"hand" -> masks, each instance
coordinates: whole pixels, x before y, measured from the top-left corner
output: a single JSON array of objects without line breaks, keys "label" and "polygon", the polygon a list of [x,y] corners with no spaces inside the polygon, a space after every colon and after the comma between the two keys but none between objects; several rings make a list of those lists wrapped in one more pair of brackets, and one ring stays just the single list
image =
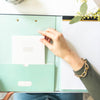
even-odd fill
[{"label": "hand", "polygon": [[[67,41],[66,40],[62,34],[63,33],[58,32],[54,29],[49,29],[51,28],[47,29],[46,31],[39,31],[39,33],[46,37],[44,40],[44,38],[40,40],[43,44],[49,48],[56,56],[60,57],[70,64],[72,66],[73,70],[77,71],[78,70],[82,67],[83,63],[84,63],[78,55],[72,50],[70,48],[68,45]],[[53,43],[50,43],[51,39]]]},{"label": "hand", "polygon": [[[65,58],[66,55],[70,55],[71,50],[70,49],[68,46],[66,41],[62,34],[53,29],[48,29],[45,31],[40,31],[38,32],[44,36],[46,36],[46,38],[45,39],[41,39],[41,42],[45,45],[57,56],[62,57],[60,58]],[[50,40],[54,41],[52,42],[54,43],[50,43]]]}]

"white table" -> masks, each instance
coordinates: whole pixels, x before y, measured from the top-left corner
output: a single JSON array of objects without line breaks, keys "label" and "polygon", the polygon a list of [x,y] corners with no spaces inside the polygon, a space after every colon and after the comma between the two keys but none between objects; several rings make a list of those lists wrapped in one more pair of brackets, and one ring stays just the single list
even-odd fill
[{"label": "white table", "polygon": [[[16,5],[14,5],[10,3],[6,2],[6,0],[0,0],[0,13],[7,14],[35,14],[50,15],[75,15],[77,12],[78,10],[79,12],[80,2],[78,4],[77,0],[23,0],[25,1],[20,4]],[[97,7],[93,0],[88,0],[89,2],[88,4],[90,9],[96,7]],[[78,0],[80,1],[82,0]]]}]

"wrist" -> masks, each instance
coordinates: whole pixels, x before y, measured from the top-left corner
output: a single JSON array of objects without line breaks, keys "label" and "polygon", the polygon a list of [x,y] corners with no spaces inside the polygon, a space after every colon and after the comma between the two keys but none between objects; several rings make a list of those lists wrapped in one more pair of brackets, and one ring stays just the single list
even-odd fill
[{"label": "wrist", "polygon": [[83,59],[82,61],[81,59],[75,52],[71,51],[69,55],[65,56],[64,59],[68,64],[69,62],[70,67],[71,66],[74,71],[78,71],[79,70],[83,67],[84,63]]}]

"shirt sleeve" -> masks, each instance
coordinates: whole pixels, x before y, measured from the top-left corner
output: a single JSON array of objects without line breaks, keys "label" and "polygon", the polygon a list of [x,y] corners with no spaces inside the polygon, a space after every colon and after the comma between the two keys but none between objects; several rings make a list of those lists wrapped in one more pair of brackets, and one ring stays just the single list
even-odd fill
[{"label": "shirt sleeve", "polygon": [[[86,77],[82,78],[84,77],[80,78],[80,79],[83,83],[87,89],[89,93],[94,99],[95,100],[100,100],[100,75],[93,67],[89,62],[90,61],[86,60],[88,65],[89,65],[89,69],[87,73]],[[74,74],[81,75],[84,70],[85,66],[85,63],[82,68],[78,71],[73,71],[76,73]]]}]

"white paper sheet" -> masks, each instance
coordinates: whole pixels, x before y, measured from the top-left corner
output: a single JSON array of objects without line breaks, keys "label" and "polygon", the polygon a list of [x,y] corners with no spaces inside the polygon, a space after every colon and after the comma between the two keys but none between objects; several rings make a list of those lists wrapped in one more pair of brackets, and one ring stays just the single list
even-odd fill
[{"label": "white paper sheet", "polygon": [[27,64],[25,65],[30,64],[45,64],[45,47],[40,41],[41,38],[43,38],[43,36],[13,36],[12,39],[12,63],[15,64]]},{"label": "white paper sheet", "polygon": [[[72,25],[69,24],[69,21],[64,21],[63,24],[63,33],[65,37],[69,43],[70,45],[73,49],[73,50],[77,51],[77,53],[81,56],[79,57],[86,58],[89,60],[89,61],[98,71],[100,74],[100,22],[82,22],[76,23]],[[83,84],[80,80],[80,79],[75,76],[73,71],[72,69],[66,62],[62,60],[61,63],[61,89],[82,89],[84,90],[85,88]]]}]

